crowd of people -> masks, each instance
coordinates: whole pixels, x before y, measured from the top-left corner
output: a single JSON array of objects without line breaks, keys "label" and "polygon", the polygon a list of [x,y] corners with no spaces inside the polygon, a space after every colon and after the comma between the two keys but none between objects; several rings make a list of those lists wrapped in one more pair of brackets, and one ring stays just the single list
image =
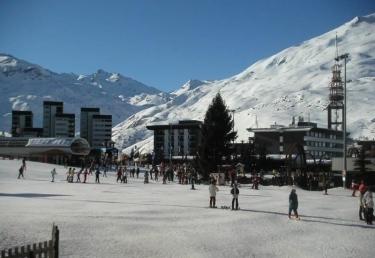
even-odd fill
[{"label": "crowd of people", "polygon": [[[121,163],[114,166],[110,165],[104,160],[102,162],[97,160],[91,160],[83,164],[77,173],[76,168],[69,167],[66,173],[66,182],[71,183],[87,183],[89,175],[95,175],[95,183],[100,183],[100,174],[107,178],[107,171],[115,171],[117,176],[116,182],[127,183],[129,178],[140,178],[140,167],[135,164],[131,166]],[[167,185],[167,182],[175,182],[179,184],[191,184],[191,189],[194,189],[194,183],[200,183],[200,178],[195,168],[190,165],[185,163],[181,164],[166,164],[162,163],[158,166],[149,166],[144,168],[143,179],[145,184],[149,183],[149,179],[158,182],[162,177],[162,183]],[[359,194],[359,219],[365,221],[368,225],[372,225],[374,217],[373,213],[374,209],[373,194],[372,195],[373,188],[367,186],[363,179],[360,184],[352,184],[353,191],[351,196],[355,197],[358,190]],[[208,189],[209,195],[209,208],[217,208],[216,203],[216,195],[219,190],[217,186],[218,178],[214,176],[210,177]],[[239,210],[239,190],[235,175],[230,173],[231,188],[230,193],[232,196],[232,201],[231,210]],[[289,196],[289,208],[288,217],[299,219],[298,210],[298,198],[294,187]],[[19,169],[18,179],[24,178],[24,174],[26,170],[26,159],[24,158]],[[258,176],[254,176],[251,181],[252,183],[252,189],[258,189],[260,181]],[[55,182],[55,177],[58,173],[54,167],[51,172],[51,182]],[[83,180],[80,179],[83,174]],[[293,210],[294,216],[291,215]]]}]

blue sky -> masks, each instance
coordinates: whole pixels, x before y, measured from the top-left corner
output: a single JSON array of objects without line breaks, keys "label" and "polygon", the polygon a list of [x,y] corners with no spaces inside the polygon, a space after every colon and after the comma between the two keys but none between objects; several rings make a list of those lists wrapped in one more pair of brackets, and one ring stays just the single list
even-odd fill
[{"label": "blue sky", "polygon": [[73,72],[79,74],[90,74],[100,68],[112,72],[117,72],[165,91],[170,91],[176,89],[189,79],[221,79],[237,74],[258,60],[276,53],[283,49],[331,30],[356,16],[366,15],[375,12],[375,0],[369,0],[279,0],[245,1],[225,0],[125,0],[121,1],[107,0],[103,1],[89,0],[0,0],[0,52],[7,53],[40,65],[56,72]]}]

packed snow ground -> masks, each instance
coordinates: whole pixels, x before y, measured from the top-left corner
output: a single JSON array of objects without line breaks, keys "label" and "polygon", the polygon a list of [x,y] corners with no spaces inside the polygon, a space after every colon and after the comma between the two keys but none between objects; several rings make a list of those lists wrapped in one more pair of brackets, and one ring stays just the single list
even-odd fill
[{"label": "packed snow ground", "polygon": [[[326,197],[320,192],[309,192],[298,189],[299,211],[302,216],[302,221],[288,220],[287,216],[289,187],[262,187],[257,191],[243,185],[240,189],[240,211],[208,208],[208,185],[197,185],[197,191],[190,190],[190,186],[171,183],[164,185],[159,181],[144,185],[142,179],[130,179],[128,184],[115,183],[115,173],[110,173],[107,178],[100,177],[102,184],[95,184],[93,175],[87,184],[65,182],[65,167],[28,161],[24,179],[16,180],[21,161],[0,160],[0,249],[46,240],[50,239],[51,225],[56,222],[60,229],[60,257],[307,257],[374,257],[375,226],[368,226],[358,220],[358,198],[352,198],[350,190],[332,189]],[[217,198],[217,206],[229,206],[231,201],[230,188],[221,186]],[[50,182],[50,171],[55,166],[58,173],[55,184]]]}]

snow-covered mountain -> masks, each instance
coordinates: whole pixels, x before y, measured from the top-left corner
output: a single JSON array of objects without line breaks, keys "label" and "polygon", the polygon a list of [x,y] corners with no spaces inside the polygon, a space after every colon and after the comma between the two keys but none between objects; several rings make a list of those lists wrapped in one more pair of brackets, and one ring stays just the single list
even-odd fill
[{"label": "snow-covered mountain", "polygon": [[152,132],[147,130],[145,126],[152,123],[165,123],[185,119],[196,119],[203,120],[206,111],[213,97],[220,92],[230,109],[235,109],[235,127],[239,135],[238,141],[247,140],[249,134],[246,129],[250,127],[268,127],[274,123],[288,125],[292,120],[292,116],[303,116],[317,122],[321,126],[327,127],[327,113],[325,109],[328,103],[329,85],[331,77],[331,67],[334,63],[335,51],[335,38],[337,33],[340,54],[346,52],[350,54],[347,66],[347,99],[348,129],[353,137],[365,136],[371,138],[375,138],[375,13],[364,17],[357,17],[334,30],[286,49],[270,57],[260,60],[242,72],[230,78],[216,81],[190,81],[171,94],[173,98],[169,101],[160,105],[145,109],[133,115],[115,127],[113,131],[113,138],[119,148],[132,147],[136,144],[138,148],[146,150],[152,149]]},{"label": "snow-covered mountain", "polygon": [[34,114],[34,127],[42,126],[42,104],[43,100],[55,100],[64,102],[64,112],[71,112],[76,114],[76,128],[78,131],[79,123],[80,107],[99,107],[102,114],[112,114],[114,124],[119,123],[131,115],[143,109],[164,103],[169,100],[169,94],[164,93],[155,88],[147,86],[137,81],[117,73],[109,73],[103,70],[99,70],[91,75],[61,74],[52,72],[37,65],[16,58],[10,55],[0,53],[0,130],[10,131],[11,123],[11,110],[32,110]]}]

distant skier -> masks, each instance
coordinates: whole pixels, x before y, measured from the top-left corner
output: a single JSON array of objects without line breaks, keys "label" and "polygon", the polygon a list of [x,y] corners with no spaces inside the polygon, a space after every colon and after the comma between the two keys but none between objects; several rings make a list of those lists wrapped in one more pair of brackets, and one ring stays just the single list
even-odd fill
[{"label": "distant skier", "polygon": [[122,177],[121,182],[123,183],[127,183],[128,181],[127,182],[128,175],[128,171],[125,169],[127,168],[123,169]]},{"label": "distant skier", "polygon": [[26,170],[26,160],[25,156],[22,160],[23,172],[27,171]]},{"label": "distant skier", "polygon": [[209,186],[210,203],[210,208],[217,208],[216,205],[216,195],[217,191],[219,191],[218,187],[217,187],[215,182],[216,182],[215,180],[211,180],[211,182]]},{"label": "distant skier", "polygon": [[23,164],[19,169],[19,174],[17,179],[20,179],[21,175],[23,179],[24,178],[23,171],[24,173],[24,169]]},{"label": "distant skier", "polygon": [[290,194],[289,197],[289,209],[288,216],[290,220],[291,218],[291,212],[293,211],[296,219],[299,219],[299,216],[297,211],[298,207],[298,197],[296,193],[296,189],[292,189]]},{"label": "distant skier", "polygon": [[120,181],[121,183],[122,181],[122,179],[121,179],[123,172],[121,167],[119,167],[117,173],[117,177],[116,182]]},{"label": "distant skier", "polygon": [[359,185],[359,189],[358,189],[360,193],[359,198],[359,206],[360,204],[359,211],[359,218],[360,220],[364,220],[363,216],[365,211],[364,207],[363,198],[363,197],[367,190],[367,187],[364,181],[365,180],[361,180],[361,184]]},{"label": "distant skier", "polygon": [[95,181],[96,183],[100,183],[99,178],[99,177],[101,173],[99,167],[100,166],[98,166],[95,173],[96,178]]},{"label": "distant skier", "polygon": [[57,173],[55,168],[53,168],[52,172],[51,170],[52,181],[50,182],[54,182],[55,176]]},{"label": "distant skier", "polygon": [[[149,179],[148,176],[149,178],[148,174],[149,172],[146,170],[144,173],[144,184],[149,183]],[[138,176],[138,171],[137,173],[137,178]]]},{"label": "distant skier", "polygon": [[77,174],[77,176],[76,183],[81,182],[80,177],[84,169],[85,168],[81,168],[81,169]]},{"label": "distant skier", "polygon": [[366,223],[370,225],[372,225],[373,217],[373,210],[374,206],[373,197],[371,189],[368,189],[364,195],[363,196],[363,203],[365,210],[365,215]]},{"label": "distant skier", "polygon": [[89,173],[89,169],[87,167],[84,172],[84,182],[82,183],[86,183],[87,177]]},{"label": "distant skier", "polygon": [[236,182],[235,184],[234,182],[233,187],[231,190],[231,193],[233,197],[232,202],[232,210],[234,210],[234,204],[236,203],[236,208],[235,210],[238,210],[238,200],[239,190]]}]

